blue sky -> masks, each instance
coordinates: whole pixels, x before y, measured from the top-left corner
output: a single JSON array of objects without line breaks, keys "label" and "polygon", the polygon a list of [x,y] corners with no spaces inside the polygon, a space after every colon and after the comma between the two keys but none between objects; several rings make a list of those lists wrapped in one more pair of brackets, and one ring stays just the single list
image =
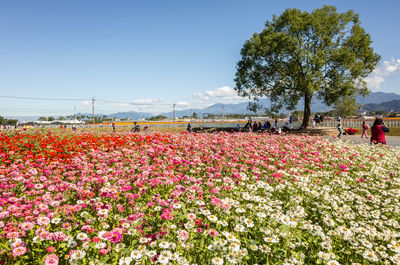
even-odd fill
[{"label": "blue sky", "polygon": [[[254,33],[262,30],[266,20],[270,20],[273,14],[279,14],[287,8],[294,7],[309,11],[325,4],[336,5],[341,13],[351,8],[360,15],[360,21],[372,38],[375,51],[382,56],[382,63],[369,80],[370,88],[374,91],[399,92],[400,70],[400,33],[398,28],[400,1],[315,1],[282,0],[278,1],[257,0],[147,1],[72,0],[64,1],[22,1],[2,0],[0,4],[0,96],[12,96],[89,99],[93,97],[115,101],[141,103],[156,103],[157,105],[132,105],[96,101],[96,112],[109,113],[120,111],[143,111],[156,113],[171,110],[171,102],[181,102],[180,108],[191,107],[203,107],[216,102],[226,103],[239,101],[232,91],[236,64],[240,57],[240,50],[244,42]],[[41,101],[17,100],[0,98],[0,116],[58,115],[92,111],[86,100],[68,101]]]}]

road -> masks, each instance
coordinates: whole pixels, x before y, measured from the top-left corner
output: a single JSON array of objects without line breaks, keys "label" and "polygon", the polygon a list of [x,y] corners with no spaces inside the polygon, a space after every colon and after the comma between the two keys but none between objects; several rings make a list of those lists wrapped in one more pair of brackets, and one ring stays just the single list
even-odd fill
[{"label": "road", "polygon": [[[364,139],[366,138],[361,139],[360,135],[343,135],[341,138],[341,140],[346,141],[350,141],[356,144],[370,143],[370,139]],[[389,145],[395,147],[400,147],[400,136],[386,136],[386,141],[388,146]],[[333,137],[328,137],[329,139],[333,139]]]}]

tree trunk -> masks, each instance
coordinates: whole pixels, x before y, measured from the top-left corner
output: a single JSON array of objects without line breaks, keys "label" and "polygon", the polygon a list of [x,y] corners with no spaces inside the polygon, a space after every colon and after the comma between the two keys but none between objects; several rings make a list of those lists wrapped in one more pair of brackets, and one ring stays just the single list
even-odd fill
[{"label": "tree trunk", "polygon": [[304,100],[304,113],[303,122],[301,126],[303,128],[307,128],[309,124],[310,117],[311,111],[311,103],[312,95],[307,95],[309,94],[305,93]]}]

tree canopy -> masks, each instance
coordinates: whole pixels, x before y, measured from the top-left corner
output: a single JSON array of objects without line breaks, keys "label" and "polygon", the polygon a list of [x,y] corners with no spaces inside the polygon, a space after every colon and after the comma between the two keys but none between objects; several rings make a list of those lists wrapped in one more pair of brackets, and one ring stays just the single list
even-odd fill
[{"label": "tree canopy", "polygon": [[276,111],[284,106],[290,110],[294,110],[299,100],[304,98],[304,111],[303,126],[307,127],[310,119],[312,98],[316,97],[324,101],[329,106],[336,104],[343,99],[355,98],[356,94],[365,95],[369,93],[364,79],[372,72],[380,60],[380,56],[373,51],[370,35],[362,28],[358,15],[351,10],[339,14],[334,6],[324,6],[310,12],[303,12],[298,9],[287,9],[279,17],[273,16],[272,21],[267,21],[264,30],[260,33],[255,33],[250,39],[246,41],[241,51],[241,59],[238,63],[235,79],[235,90],[241,95],[256,99],[263,97],[270,97],[273,103],[271,109]]}]

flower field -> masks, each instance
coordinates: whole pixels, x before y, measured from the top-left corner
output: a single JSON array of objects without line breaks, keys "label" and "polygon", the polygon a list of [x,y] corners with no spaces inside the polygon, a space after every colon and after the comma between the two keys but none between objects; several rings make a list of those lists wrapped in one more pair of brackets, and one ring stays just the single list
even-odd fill
[{"label": "flower field", "polygon": [[0,225],[1,229],[0,264],[240,264],[400,264],[400,149],[381,146],[356,146],[338,141],[334,143],[322,138],[306,136],[273,136],[249,133],[189,134],[146,133],[44,132],[0,133]]}]

